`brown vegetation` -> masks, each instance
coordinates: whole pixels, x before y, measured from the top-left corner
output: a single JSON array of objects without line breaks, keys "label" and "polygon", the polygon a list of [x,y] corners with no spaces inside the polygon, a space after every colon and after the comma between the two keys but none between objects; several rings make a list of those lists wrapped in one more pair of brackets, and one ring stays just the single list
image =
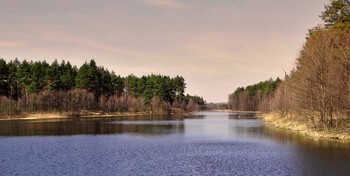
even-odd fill
[{"label": "brown vegetation", "polygon": [[[296,66],[289,75],[286,74],[285,79],[278,85],[277,89],[273,89],[272,97],[270,100],[269,109],[274,114],[278,113],[280,118],[284,121],[288,121],[303,124],[309,129],[333,131],[341,131],[350,134],[350,14],[350,2],[342,0],[332,0],[329,5],[325,6],[326,10],[320,16],[326,24],[317,26],[309,31],[306,42],[301,51],[299,56],[296,60]],[[253,94],[246,91],[249,86],[241,91],[238,88],[235,93],[230,96],[230,100],[233,99],[231,106],[235,108],[238,106],[242,111],[252,107],[250,103],[252,99],[257,102],[252,95],[259,95],[258,90]]]},{"label": "brown vegetation", "polygon": [[297,61],[295,70],[291,72],[290,76],[281,84],[275,94],[275,110],[280,111],[282,117],[294,117],[295,119],[304,121],[312,125],[326,128],[333,127],[340,127],[350,116],[350,45],[350,33],[348,29],[338,28],[319,28],[311,33]]},{"label": "brown vegetation", "polygon": [[230,94],[229,97],[228,108],[235,111],[264,111],[266,112],[271,110],[271,106],[272,96],[274,92],[278,85],[281,81],[278,77],[276,80],[272,80],[272,79],[252,85],[245,87],[240,87],[236,89],[234,93]]}]

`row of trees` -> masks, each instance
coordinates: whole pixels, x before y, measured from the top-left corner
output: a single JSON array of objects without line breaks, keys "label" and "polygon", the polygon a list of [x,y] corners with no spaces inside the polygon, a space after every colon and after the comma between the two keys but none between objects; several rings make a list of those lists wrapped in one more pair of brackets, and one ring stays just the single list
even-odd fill
[{"label": "row of trees", "polygon": [[239,111],[268,111],[270,110],[272,97],[273,94],[281,80],[278,78],[274,80],[272,78],[268,80],[256,84],[250,85],[246,87],[238,87],[233,93],[229,95],[229,101],[228,105],[229,109]]},{"label": "row of trees", "polygon": [[350,23],[350,2],[347,0],[331,0],[329,5],[325,5],[325,10],[320,17],[325,21],[324,25],[320,25],[310,30],[306,42],[297,59],[295,68],[284,81],[275,97],[277,103],[278,101],[280,105],[274,108],[279,111],[283,117],[291,117],[296,120],[302,121],[310,125],[318,127],[327,128],[345,126],[349,123],[346,123],[350,117]]},{"label": "row of trees", "polygon": [[279,110],[283,116],[294,116],[296,119],[305,121],[316,126],[331,127],[338,126],[350,117],[350,33],[349,28],[338,27],[328,28],[319,28],[311,33],[297,60],[296,67],[286,79],[280,89],[279,94],[275,96],[277,102],[283,102],[284,106],[280,106],[275,110]]},{"label": "row of trees", "polygon": [[[329,5],[325,5],[325,10],[320,16],[324,21],[324,25],[320,25],[310,30],[299,56],[296,60],[296,67],[285,78],[273,92],[270,107],[272,111],[279,112],[282,117],[303,122],[312,127],[327,128],[342,127],[348,129],[350,120],[350,2],[347,0],[331,0]],[[233,104],[240,103],[240,99],[232,99]],[[230,99],[237,96],[231,95]],[[244,107],[238,110],[246,110]]]},{"label": "row of trees", "polygon": [[202,97],[188,95],[184,95],[186,84],[184,78],[180,76],[172,78],[168,76],[158,75],[151,75],[139,77],[132,75],[125,77],[121,77],[101,66],[97,66],[94,60],[85,63],[79,68],[72,66],[69,62],[61,61],[61,64],[56,60],[50,64],[44,61],[29,62],[25,60],[21,62],[16,59],[7,63],[4,59],[0,59],[0,114],[11,114],[23,112],[57,112],[77,114],[84,112],[98,111],[109,112],[144,111],[161,112],[169,112],[171,108],[179,108],[185,110],[193,110],[205,104]]}]

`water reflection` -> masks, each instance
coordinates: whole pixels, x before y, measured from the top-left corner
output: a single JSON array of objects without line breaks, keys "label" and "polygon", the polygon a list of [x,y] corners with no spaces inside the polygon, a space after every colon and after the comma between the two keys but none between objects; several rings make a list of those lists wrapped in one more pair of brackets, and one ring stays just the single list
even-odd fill
[{"label": "water reflection", "polygon": [[[130,134],[153,135],[164,135],[178,133],[183,133],[183,124],[181,120],[184,117],[172,116],[174,117],[166,116],[147,116],[141,117],[121,117],[99,118],[77,119],[33,120],[24,120],[2,121],[0,123],[0,136],[33,136],[38,135],[42,136],[63,135],[75,135],[86,134],[90,135],[105,134],[122,134],[126,133]],[[174,119],[171,121],[168,119]]]},{"label": "water reflection", "polygon": [[75,135],[86,134],[90,135],[105,134],[133,134],[151,136],[156,136],[174,134],[183,134],[190,137],[201,137],[236,140],[248,140],[263,141],[269,140],[281,144],[293,144],[307,148],[349,148],[349,144],[320,139],[314,139],[296,134],[288,131],[265,126],[262,120],[258,118],[259,114],[252,113],[208,112],[200,112],[192,115],[162,116],[144,116],[122,117],[66,119],[32,120],[20,120],[0,121],[0,136],[34,136]]},{"label": "water reflection", "polygon": [[257,114],[252,112],[244,113],[220,112],[201,112],[197,115],[202,115],[204,119],[185,119],[184,125],[185,135],[188,136],[205,137],[209,137],[221,139],[239,139],[241,140],[252,139],[256,137],[260,138],[260,134],[262,133],[263,120],[257,120]]},{"label": "water reflection", "polygon": [[229,113],[228,115],[229,119],[257,119],[260,115],[260,113],[248,112],[242,112],[238,113]]},{"label": "water reflection", "polygon": [[305,148],[315,149],[318,148],[349,148],[350,147],[350,143],[345,141],[340,141],[328,139],[317,138],[313,138],[308,136],[300,135],[294,132],[288,130],[280,129],[274,127],[268,126],[264,126],[262,135],[266,137],[266,138],[273,139],[274,141],[278,143],[285,144],[292,143]]},{"label": "water reflection", "polygon": [[[132,175],[131,170],[136,175],[143,172],[152,170],[152,175],[185,175],[186,173],[216,175],[237,173],[237,175],[275,175],[348,175],[350,166],[350,148],[349,144],[330,140],[316,139],[299,135],[293,132],[266,126],[262,120],[256,117],[260,114],[248,113],[208,112],[202,112],[186,116],[152,116],[96,118],[80,119],[26,120],[0,121],[0,152],[3,164],[0,164],[0,170],[8,169],[8,166],[14,166],[12,170],[7,170],[7,175],[15,175],[20,170],[16,163],[26,166],[36,161],[31,168],[33,174],[42,164],[55,162],[62,163],[78,164],[78,166],[66,168],[67,173],[78,171],[74,168],[87,168],[86,164],[90,164],[88,168],[96,168],[99,173],[112,170],[111,175],[117,172],[124,171],[122,175]],[[49,165],[42,168],[47,171],[47,176],[53,169],[61,167]],[[51,157],[53,153],[62,154],[68,152],[67,159],[60,157]],[[20,137],[12,138],[3,136],[39,136],[34,138]],[[80,158],[79,162],[72,162],[69,158]],[[89,163],[97,160],[101,165],[97,168],[95,162]],[[32,160],[28,160],[27,154],[32,154]],[[182,170],[181,167],[188,167],[188,170]],[[117,134],[115,135],[99,135],[101,134]],[[68,136],[77,134],[83,136]],[[64,135],[66,137],[53,137]],[[159,168],[158,172],[153,170]],[[52,149],[57,151],[52,153]],[[211,170],[207,168],[215,168]]]}]

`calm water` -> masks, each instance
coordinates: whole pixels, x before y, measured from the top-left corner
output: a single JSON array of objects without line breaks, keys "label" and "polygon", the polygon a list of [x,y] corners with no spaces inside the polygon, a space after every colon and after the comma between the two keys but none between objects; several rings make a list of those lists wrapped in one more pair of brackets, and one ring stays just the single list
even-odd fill
[{"label": "calm water", "polygon": [[208,112],[202,112],[192,116],[183,116],[171,117],[167,116],[147,117],[136,117],[132,120],[124,118],[54,120],[0,121],[0,175],[350,175],[350,148],[348,144],[319,140],[315,140],[264,126],[262,121],[254,118],[255,114],[244,113]]}]

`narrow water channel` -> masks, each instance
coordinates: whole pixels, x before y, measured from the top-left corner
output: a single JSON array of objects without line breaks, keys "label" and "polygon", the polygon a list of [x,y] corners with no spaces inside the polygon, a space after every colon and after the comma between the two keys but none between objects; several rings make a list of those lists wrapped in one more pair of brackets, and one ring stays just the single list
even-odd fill
[{"label": "narrow water channel", "polygon": [[52,120],[22,120],[0,121],[0,175],[156,175],[350,175],[350,145],[334,141],[313,139],[297,135],[293,133],[264,126],[263,121],[257,118],[255,113],[203,112],[199,112],[192,116],[176,116],[136,117],[132,119],[119,117],[103,118]]}]

